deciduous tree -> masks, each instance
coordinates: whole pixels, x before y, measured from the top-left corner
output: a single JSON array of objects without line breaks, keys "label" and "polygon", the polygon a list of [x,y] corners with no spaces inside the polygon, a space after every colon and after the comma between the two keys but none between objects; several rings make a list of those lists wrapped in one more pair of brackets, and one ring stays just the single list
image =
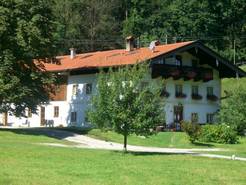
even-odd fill
[{"label": "deciduous tree", "polygon": [[[53,40],[52,40],[54,31],[52,13],[50,7],[50,0],[30,0],[26,1],[22,0],[1,0],[0,5],[0,112],[9,112],[16,115],[22,115],[25,113],[25,109],[28,108],[35,112],[38,104],[47,102],[48,98],[48,93],[46,89],[49,84],[53,82],[53,75],[41,71],[42,65],[38,61],[53,57]],[[33,62],[33,59],[37,59],[36,63]]]},{"label": "deciduous tree", "polygon": [[142,64],[131,67],[123,67],[119,68],[115,71],[111,70],[107,73],[101,72],[98,77],[98,86],[96,95],[92,99],[92,106],[89,112],[89,120],[98,127],[102,129],[112,129],[118,133],[122,134],[124,137],[124,149],[127,150],[127,135],[133,134],[147,136],[154,133],[153,129],[154,129],[156,125],[163,124],[164,120],[164,100],[160,98],[161,80],[152,80],[147,83],[143,83],[143,80],[149,72],[147,65]]}]

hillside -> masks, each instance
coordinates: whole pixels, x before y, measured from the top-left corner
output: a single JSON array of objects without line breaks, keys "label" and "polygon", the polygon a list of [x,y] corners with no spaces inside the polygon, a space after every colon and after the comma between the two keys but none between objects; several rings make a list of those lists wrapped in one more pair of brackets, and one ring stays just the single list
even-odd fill
[{"label": "hillside", "polygon": [[[225,94],[224,91],[227,90],[225,91],[229,91],[239,87],[241,88],[245,88],[246,90],[246,78],[242,78],[238,79],[234,78],[226,78],[222,80],[222,98]],[[241,67],[245,72],[246,70],[246,65],[245,65]]]}]

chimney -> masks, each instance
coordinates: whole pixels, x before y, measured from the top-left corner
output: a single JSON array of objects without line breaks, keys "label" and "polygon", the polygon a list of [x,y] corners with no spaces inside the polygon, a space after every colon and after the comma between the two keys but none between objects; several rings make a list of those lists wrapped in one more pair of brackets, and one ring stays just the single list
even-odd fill
[{"label": "chimney", "polygon": [[74,59],[76,56],[75,48],[70,48],[70,59]]},{"label": "chimney", "polygon": [[159,45],[160,45],[160,41],[159,40],[155,40],[151,42],[149,46],[149,49],[153,52],[155,52],[155,47]]},{"label": "chimney", "polygon": [[128,36],[126,39],[126,51],[129,51],[127,52],[132,51],[134,50],[134,37],[132,36]]}]

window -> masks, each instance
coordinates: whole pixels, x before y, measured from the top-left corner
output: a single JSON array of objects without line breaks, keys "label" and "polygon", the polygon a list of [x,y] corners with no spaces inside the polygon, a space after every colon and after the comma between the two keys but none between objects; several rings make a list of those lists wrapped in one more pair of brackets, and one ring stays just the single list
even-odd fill
[{"label": "window", "polygon": [[198,86],[192,86],[192,95],[198,95],[199,94],[198,90]]},{"label": "window", "polygon": [[59,106],[54,106],[54,117],[59,117]]},{"label": "window", "polygon": [[71,112],[71,122],[73,123],[77,121],[77,112]]},{"label": "window", "polygon": [[195,67],[193,68],[197,67],[198,63],[198,60],[192,60],[192,67]]},{"label": "window", "polygon": [[32,113],[31,109],[28,109],[28,113],[27,114],[29,115],[27,115],[30,119],[32,117]]},{"label": "window", "polygon": [[92,93],[92,84],[91,83],[87,83],[85,86],[86,90],[86,94],[88,95]]},{"label": "window", "polygon": [[89,116],[85,115],[84,120],[87,124],[89,121],[88,117]]},{"label": "window", "polygon": [[178,55],[176,56],[175,65],[178,66],[182,66],[182,56]]},{"label": "window", "polygon": [[207,123],[213,123],[214,121],[214,114],[212,113],[208,113],[207,116]]},{"label": "window", "polygon": [[178,95],[182,94],[183,93],[182,90],[182,85],[175,85],[175,94]]},{"label": "window", "polygon": [[72,95],[76,96],[78,92],[78,84],[74,84],[72,90]]},{"label": "window", "polygon": [[212,94],[213,96],[213,87],[207,87],[207,95],[211,96]]},{"label": "window", "polygon": [[198,117],[198,113],[191,113],[191,122],[194,123],[198,123],[199,119]]}]

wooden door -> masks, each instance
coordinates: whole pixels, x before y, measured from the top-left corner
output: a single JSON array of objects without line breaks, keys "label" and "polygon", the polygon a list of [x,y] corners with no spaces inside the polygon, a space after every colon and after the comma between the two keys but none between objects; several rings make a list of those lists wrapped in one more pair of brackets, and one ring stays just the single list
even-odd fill
[{"label": "wooden door", "polygon": [[41,105],[40,112],[40,125],[43,126],[45,125],[45,107],[42,107]]},{"label": "wooden door", "polygon": [[183,106],[181,105],[177,105],[179,106],[174,106],[174,123],[180,123],[183,119]]},{"label": "wooden door", "polygon": [[8,122],[8,113],[7,112],[3,113],[2,117],[3,115],[2,120],[4,126],[7,126]]}]

